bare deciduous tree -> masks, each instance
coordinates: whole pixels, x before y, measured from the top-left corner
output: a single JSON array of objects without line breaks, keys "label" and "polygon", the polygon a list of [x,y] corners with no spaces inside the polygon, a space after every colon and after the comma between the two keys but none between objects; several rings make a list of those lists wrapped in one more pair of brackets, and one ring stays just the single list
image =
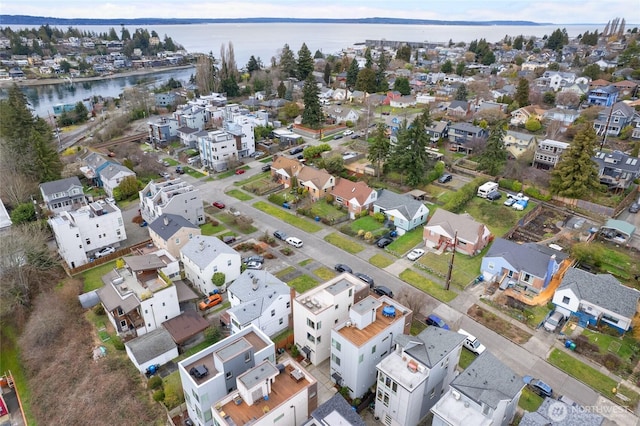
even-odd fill
[{"label": "bare deciduous tree", "polygon": [[402,289],[399,293],[397,297],[398,302],[412,310],[414,314],[414,318],[419,314],[421,309],[425,306],[427,298],[425,294],[421,292],[406,289]]}]

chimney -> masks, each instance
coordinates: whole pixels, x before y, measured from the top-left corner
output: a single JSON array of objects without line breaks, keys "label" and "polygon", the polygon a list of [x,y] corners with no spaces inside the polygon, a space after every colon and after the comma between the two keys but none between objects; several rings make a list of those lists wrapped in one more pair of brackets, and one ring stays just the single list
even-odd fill
[{"label": "chimney", "polygon": [[259,279],[254,277],[252,281],[252,290],[255,291],[257,290],[259,286]]},{"label": "chimney", "polygon": [[163,221],[164,221],[164,225],[167,226],[169,225],[169,219],[165,214]]}]

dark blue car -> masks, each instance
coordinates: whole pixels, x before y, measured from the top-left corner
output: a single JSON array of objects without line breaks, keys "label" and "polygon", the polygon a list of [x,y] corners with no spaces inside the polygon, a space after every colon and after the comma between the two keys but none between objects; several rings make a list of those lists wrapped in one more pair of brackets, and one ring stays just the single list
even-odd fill
[{"label": "dark blue car", "polygon": [[435,315],[432,314],[425,318],[425,323],[430,326],[434,326],[440,328],[442,328],[446,330],[450,330],[450,327],[439,317]]}]

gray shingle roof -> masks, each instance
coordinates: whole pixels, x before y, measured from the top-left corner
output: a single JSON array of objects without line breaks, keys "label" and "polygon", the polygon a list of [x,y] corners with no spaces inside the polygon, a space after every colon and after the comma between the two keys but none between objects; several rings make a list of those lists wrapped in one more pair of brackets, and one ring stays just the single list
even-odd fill
[{"label": "gray shingle roof", "polygon": [[537,277],[544,278],[546,275],[550,257],[555,254],[557,263],[566,258],[565,254],[547,248],[534,243],[528,244],[520,244],[501,238],[497,238],[485,255],[486,258],[497,257],[503,258],[513,267],[515,271],[524,271]]},{"label": "gray shingle roof", "polygon": [[209,236],[196,235],[181,249],[181,253],[201,268],[204,269],[220,254],[239,255],[234,249],[230,247],[219,239],[215,237]]},{"label": "gray shingle roof", "polygon": [[480,228],[486,225],[476,221],[468,214],[459,215],[443,209],[437,209],[427,224],[428,227],[436,226],[440,226],[453,238],[457,230],[458,233],[458,238],[464,241],[473,243],[477,242],[479,235],[481,235]]},{"label": "gray shingle roof", "polygon": [[[198,229],[198,227],[190,222],[182,216],[171,214],[164,214],[155,219],[149,226],[149,228],[165,241],[169,240],[173,235],[181,229],[186,227],[189,228]],[[165,224],[165,218],[167,222]]]},{"label": "gray shingle roof", "polygon": [[[520,426],[601,426],[604,422],[604,417],[596,413],[592,413],[580,407],[575,407],[569,406],[560,401],[550,398],[546,398],[535,413],[526,412],[520,422]],[[552,420],[549,415],[553,413],[557,414]],[[557,420],[563,414],[565,415],[563,419]]]},{"label": "gray shingle roof", "polygon": [[395,342],[403,347],[404,351],[411,356],[430,369],[437,365],[440,361],[451,353],[457,346],[461,345],[466,336],[451,331],[436,327],[428,327],[416,336],[404,335],[400,335],[395,338]]},{"label": "gray shingle roof", "polygon": [[107,167],[100,171],[101,178],[108,180],[114,177],[120,173],[126,173],[130,175],[135,175],[135,173],[126,167],[122,165],[115,163],[111,162]]},{"label": "gray shingle roof", "polygon": [[129,341],[125,343],[136,360],[139,365],[149,361],[177,347],[170,334],[165,328],[159,328]]},{"label": "gray shingle roof", "polygon": [[522,378],[488,351],[484,351],[481,355],[476,358],[465,370],[452,381],[451,386],[471,399],[481,404],[483,403],[495,409],[500,401],[512,400],[522,389],[524,385]]},{"label": "gray shingle roof", "polygon": [[[336,393],[328,400],[315,409],[311,414],[311,417],[318,422],[322,421],[328,416],[335,412],[337,413],[348,422],[347,424],[353,426],[366,426],[366,424],[363,420],[353,409],[340,393]],[[338,425],[343,423],[334,423]]]},{"label": "gray shingle roof", "polygon": [[152,270],[155,271],[159,269],[164,268],[166,265],[157,254],[148,254],[146,255],[128,256],[123,258],[124,261],[131,270],[135,272]]},{"label": "gray shingle roof", "polygon": [[246,270],[229,286],[227,290],[240,300],[240,304],[228,310],[229,313],[233,313],[242,324],[246,324],[261,316],[265,309],[268,309],[272,302],[281,296],[289,295],[291,290],[289,286],[265,270]]},{"label": "gray shingle roof", "polygon": [[404,194],[397,194],[391,191],[382,189],[378,193],[377,199],[374,204],[386,210],[396,209],[405,216],[406,220],[411,220],[423,204],[419,201],[413,199],[410,195]]},{"label": "gray shingle roof", "polygon": [[68,191],[70,187],[74,186],[78,186],[82,188],[82,184],[77,176],[73,176],[68,178],[56,180],[57,181],[45,182],[40,185],[41,191],[46,195],[54,194],[60,192]]},{"label": "gray shingle roof", "polygon": [[111,270],[110,272],[104,275],[101,279],[105,285],[97,290],[98,297],[99,297],[106,310],[110,312],[120,307],[124,313],[128,313],[139,306],[140,302],[134,294],[130,293],[123,299],[111,283],[111,280],[119,276],[115,270]]},{"label": "gray shingle roof", "polygon": [[594,304],[595,305],[631,319],[635,314],[640,293],[636,290],[622,285],[616,278],[609,274],[595,274],[576,268],[569,268],[565,274],[558,290],[570,288],[580,299]]}]

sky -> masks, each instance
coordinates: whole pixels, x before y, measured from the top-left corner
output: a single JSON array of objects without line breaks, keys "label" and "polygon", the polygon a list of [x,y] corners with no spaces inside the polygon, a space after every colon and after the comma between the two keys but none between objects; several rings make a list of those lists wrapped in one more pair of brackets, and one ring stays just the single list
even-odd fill
[{"label": "sky", "polygon": [[381,17],[477,21],[500,20],[521,20],[559,24],[605,23],[617,17],[625,18],[627,25],[640,23],[640,0],[426,0],[333,0],[311,1],[279,0],[144,0],[0,0],[0,14],[40,16],[62,18],[112,18],[116,19],[143,18],[241,18],[264,17],[313,18],[358,18]]}]

